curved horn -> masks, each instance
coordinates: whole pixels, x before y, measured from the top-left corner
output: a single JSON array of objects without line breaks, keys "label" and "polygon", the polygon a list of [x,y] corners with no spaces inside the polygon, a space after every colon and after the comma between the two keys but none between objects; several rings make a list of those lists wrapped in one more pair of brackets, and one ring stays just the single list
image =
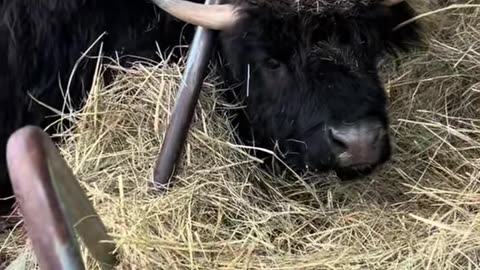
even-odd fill
[{"label": "curved horn", "polygon": [[406,1],[404,0],[384,0],[382,3],[383,5],[388,6],[392,6],[400,3]]},{"label": "curved horn", "polygon": [[199,4],[183,0],[152,0],[156,5],[171,15],[185,22],[210,29],[215,30],[222,30],[234,24],[238,17],[234,6],[230,4],[210,5]]}]

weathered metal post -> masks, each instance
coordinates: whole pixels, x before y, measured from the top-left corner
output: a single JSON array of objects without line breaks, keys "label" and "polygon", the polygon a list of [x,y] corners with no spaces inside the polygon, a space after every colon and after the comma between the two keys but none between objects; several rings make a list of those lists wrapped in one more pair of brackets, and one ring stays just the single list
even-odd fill
[{"label": "weathered metal post", "polygon": [[[212,54],[216,31],[201,27],[197,27],[188,55],[186,66],[183,77],[173,110],[160,153],[155,164],[153,177],[154,179],[154,187],[158,190],[162,190],[166,189],[174,172],[185,143],[199,96],[203,82],[206,76],[207,66]],[[204,4],[220,4],[222,0],[206,0]]]},{"label": "weathered metal post", "polygon": [[37,127],[26,126],[12,134],[7,145],[7,165],[16,199],[19,205],[28,234],[41,269],[64,270],[77,270],[85,269],[77,241],[75,232],[80,236],[91,255],[100,265],[102,269],[112,269],[117,262],[115,251],[115,246],[105,227],[72,171],[46,133]]}]

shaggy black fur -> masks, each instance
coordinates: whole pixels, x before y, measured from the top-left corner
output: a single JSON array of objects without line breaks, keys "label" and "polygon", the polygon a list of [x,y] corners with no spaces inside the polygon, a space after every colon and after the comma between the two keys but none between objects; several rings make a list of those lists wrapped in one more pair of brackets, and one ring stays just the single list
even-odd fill
[{"label": "shaggy black fur", "polygon": [[318,171],[335,170],[342,179],[349,179],[365,175],[390,158],[390,141],[388,133],[383,137],[382,147],[379,162],[364,168],[341,168],[328,137],[327,127],[369,119],[378,120],[388,132],[388,117],[386,109],[386,95],[378,75],[377,66],[380,59],[387,53],[395,53],[397,49],[407,50],[419,39],[418,24],[411,24],[392,33],[392,28],[415,15],[408,3],[402,3],[392,7],[380,6],[377,1],[343,1],[341,5],[331,5],[334,1],[321,1],[319,11],[297,11],[285,4],[289,0],[281,0],[274,7],[266,1],[258,1],[258,6],[250,5],[244,9],[244,19],[230,31],[226,31],[221,34],[224,56],[231,63],[224,77],[230,79],[229,83],[246,81],[249,74],[249,81],[236,88],[235,97],[246,103],[246,107],[236,120],[242,137],[257,146],[275,150],[294,169],[301,172],[307,168]]},{"label": "shaggy black fur", "polygon": [[[378,119],[387,127],[386,98],[375,67],[380,56],[394,48],[407,48],[407,42],[417,40],[416,25],[412,24],[394,33],[390,30],[396,25],[414,15],[412,9],[405,3],[389,8],[379,5],[372,0],[345,0],[346,5],[333,5],[336,1],[319,1],[321,8],[311,11],[294,9],[287,4],[294,0],[268,1],[247,1],[231,0],[239,6],[243,19],[232,28],[221,33],[220,52],[226,64],[224,77],[229,84],[243,83],[234,90],[235,96],[246,101],[246,114],[240,113],[237,119],[241,136],[246,142],[253,134],[257,146],[273,148],[276,143],[289,164],[300,170],[309,165],[320,170],[339,169],[325,140],[323,129],[327,124],[363,119],[367,117]],[[64,99],[62,92],[66,87],[72,69],[79,58],[103,32],[104,54],[114,58],[119,54],[129,54],[156,59],[156,42],[163,51],[179,44],[184,23],[173,19],[145,0],[0,0],[0,57],[3,61],[0,68],[0,196],[12,195],[5,162],[5,146],[9,135],[16,129],[29,123],[45,127],[56,119],[45,117],[53,113],[36,104],[29,95],[61,111]],[[69,92],[73,104],[78,107],[90,86],[96,59],[84,59],[78,67]],[[390,154],[387,136],[381,162],[387,160]],[[186,42],[190,41],[193,28],[184,30]],[[99,45],[88,53],[92,56],[97,55]],[[250,70],[250,82],[245,83]]]},{"label": "shaggy black fur", "polygon": [[[10,134],[19,127],[30,124],[46,127],[59,118],[48,117],[55,113],[32,100],[29,95],[33,96],[39,101],[61,111],[64,103],[64,94],[70,76],[75,64],[86,50],[103,34],[103,55],[117,59],[122,56],[120,61],[126,65],[131,58],[127,55],[133,55],[158,60],[156,43],[168,54],[167,50],[179,44],[182,28],[185,24],[167,16],[147,0],[0,0],[0,75],[0,197],[10,196],[12,192],[6,168],[5,153],[6,142]],[[97,60],[92,58],[99,54],[100,41],[88,53],[88,57],[82,60],[77,68],[68,93],[74,106],[78,109],[91,86],[94,69]],[[184,31],[188,37],[193,33],[191,28]]]}]

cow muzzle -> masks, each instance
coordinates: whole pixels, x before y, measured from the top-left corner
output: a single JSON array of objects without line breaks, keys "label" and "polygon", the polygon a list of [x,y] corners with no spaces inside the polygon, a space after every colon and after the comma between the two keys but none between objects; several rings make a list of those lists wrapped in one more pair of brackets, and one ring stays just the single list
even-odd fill
[{"label": "cow muzzle", "polygon": [[387,160],[390,155],[390,147],[388,133],[380,122],[371,120],[364,120],[350,124],[344,124],[332,126],[327,129],[328,139],[332,152],[336,158],[337,168],[337,174],[342,178],[349,179],[368,174],[376,167]]}]

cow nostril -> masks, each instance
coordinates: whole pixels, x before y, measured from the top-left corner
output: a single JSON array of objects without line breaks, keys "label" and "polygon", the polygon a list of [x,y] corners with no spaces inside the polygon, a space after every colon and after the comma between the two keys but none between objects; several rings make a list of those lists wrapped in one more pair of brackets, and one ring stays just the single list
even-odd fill
[{"label": "cow nostril", "polygon": [[373,139],[372,138],[372,143],[375,144],[380,141],[381,141],[381,139],[384,134],[383,129],[382,129],[379,127],[372,129],[371,131],[373,135],[372,137]]},{"label": "cow nostril", "polygon": [[329,130],[329,137],[330,141],[334,147],[335,146],[339,150],[346,151],[348,148],[348,144],[341,135],[339,131],[337,129],[331,128]]}]

